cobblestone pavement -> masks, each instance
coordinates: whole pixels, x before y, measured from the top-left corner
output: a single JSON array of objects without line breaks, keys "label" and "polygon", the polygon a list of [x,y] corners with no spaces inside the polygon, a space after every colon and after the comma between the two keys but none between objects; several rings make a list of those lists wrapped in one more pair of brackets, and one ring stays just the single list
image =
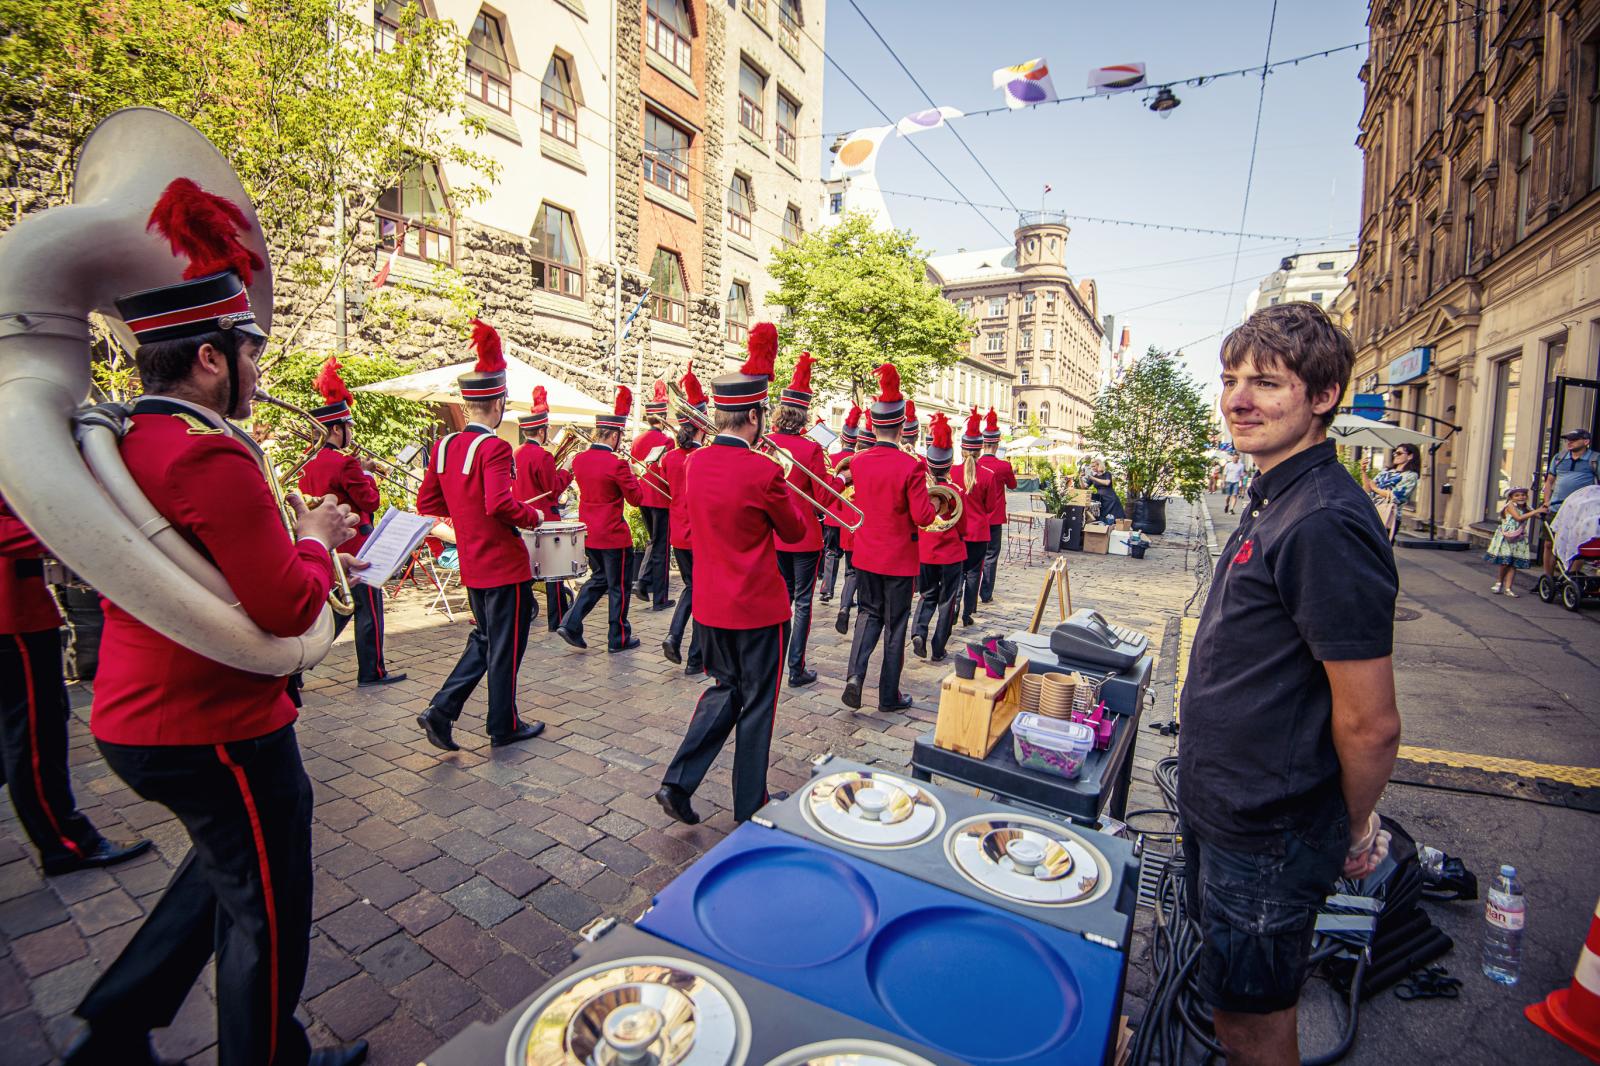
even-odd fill
[{"label": "cobblestone pavement", "polygon": [[[706,821],[695,828],[671,824],[651,798],[702,687],[659,654],[669,615],[631,607],[642,647],[624,655],[573,651],[547,633],[539,618],[520,673],[520,711],[550,724],[539,740],[491,752],[483,730],[481,687],[455,731],[464,750],[446,755],[428,746],[412,720],[455,662],[469,623],[425,611],[426,599],[410,592],[391,605],[387,629],[389,663],[410,678],[386,689],[357,691],[348,637],[311,678],[298,730],[307,770],[315,783],[315,928],[302,1011],[318,1044],[367,1036],[375,1064],[411,1064],[473,1020],[497,1017],[567,963],[578,930],[599,915],[638,916],[659,888],[731,829],[730,759],[724,754],[695,800]],[[12,1066],[49,1062],[79,1027],[71,1012],[93,979],[130,938],[188,848],[186,835],[163,807],[140,801],[103,765],[87,732],[87,693],[75,692],[72,762],[79,807],[113,837],[149,836],[158,847],[136,863],[45,880],[8,804],[0,804],[0,1041]],[[913,738],[932,729],[941,669],[909,657],[904,684],[918,702],[908,714],[852,713],[839,703],[849,639],[835,633],[833,608],[818,603],[809,658],[822,680],[809,688],[783,691],[770,773],[773,788],[795,788],[807,778],[809,760],[826,751],[892,767],[906,766]],[[1155,722],[1169,718],[1178,618],[1195,590],[1196,547],[1205,539],[1198,514],[1178,502],[1169,507],[1169,530],[1143,560],[1071,554],[1073,600],[1147,631],[1160,651]],[[1026,626],[1044,574],[1037,546],[1031,562],[1007,550],[994,603],[983,607],[971,637]],[[165,1057],[214,1062],[214,1006],[209,969],[171,1027],[156,1034]],[[1143,729],[1132,806],[1155,804],[1147,770],[1173,743]]]}]

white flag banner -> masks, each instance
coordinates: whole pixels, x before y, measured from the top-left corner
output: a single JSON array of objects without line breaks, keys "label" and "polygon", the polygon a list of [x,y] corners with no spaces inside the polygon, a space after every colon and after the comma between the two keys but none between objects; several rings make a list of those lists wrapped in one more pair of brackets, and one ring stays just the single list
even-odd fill
[{"label": "white flag banner", "polygon": [[848,135],[835,156],[836,175],[873,173],[883,140],[895,130],[894,125],[860,129]]},{"label": "white flag banner", "polygon": [[1007,106],[1012,109],[1019,109],[1056,100],[1056,95],[1046,59],[1042,57],[997,70],[993,74],[993,88],[1004,89]]},{"label": "white flag banner", "polygon": [[1146,69],[1145,64],[1141,62],[1119,64],[1098,68],[1089,72],[1087,87],[1097,94],[1109,94],[1137,89],[1147,86]]},{"label": "white flag banner", "polygon": [[963,117],[965,113],[955,107],[941,106],[917,112],[904,117],[895,125],[900,136],[909,136],[913,134],[939,128],[944,125],[947,121]]}]

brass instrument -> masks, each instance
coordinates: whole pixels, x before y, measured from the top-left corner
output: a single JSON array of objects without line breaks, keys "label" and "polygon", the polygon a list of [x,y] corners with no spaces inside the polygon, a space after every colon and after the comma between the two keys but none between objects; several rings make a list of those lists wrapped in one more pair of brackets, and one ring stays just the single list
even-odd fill
[{"label": "brass instrument", "polygon": [[568,426],[563,429],[561,438],[555,447],[552,454],[555,466],[559,470],[566,470],[575,456],[592,445],[592,439],[586,431],[576,426]]},{"label": "brass instrument", "polygon": [[[395,466],[360,444],[352,444],[346,451],[366,459],[375,466],[371,473],[386,482],[403,496],[413,496],[421,486],[421,475],[402,467]],[[255,399],[291,412],[301,412],[318,431],[313,432],[297,422],[283,426],[295,437],[311,446],[306,461],[322,446],[328,436],[321,424],[306,412],[287,403],[280,401],[258,389]]]},{"label": "brass instrument", "polygon": [[668,499],[672,499],[669,485],[665,478],[651,469],[642,461],[633,457],[627,449],[619,444],[617,454],[627,462],[640,482],[648,482],[652,488]]},{"label": "brass instrument", "polygon": [[934,520],[925,525],[918,526],[922,531],[932,533],[944,532],[953,528],[962,520],[964,505],[960,494],[951,486],[937,482],[930,472],[927,476],[927,486],[930,497],[934,500],[936,512]]},{"label": "brass instrument", "polygon": [[[288,502],[289,491],[284,487],[296,480],[305,467],[319,452],[328,437],[328,429],[305,410],[287,401],[276,398],[258,388],[254,395],[255,402],[268,404],[300,417],[316,428],[314,433],[296,430],[296,435],[312,441],[312,445],[294,462],[281,471],[274,470],[269,462],[263,462],[263,468],[271,491],[286,529],[292,537],[295,533],[294,514]],[[335,582],[328,595],[329,606],[340,616],[350,616],[354,610],[354,601],[345,569],[335,546],[329,548]]]}]

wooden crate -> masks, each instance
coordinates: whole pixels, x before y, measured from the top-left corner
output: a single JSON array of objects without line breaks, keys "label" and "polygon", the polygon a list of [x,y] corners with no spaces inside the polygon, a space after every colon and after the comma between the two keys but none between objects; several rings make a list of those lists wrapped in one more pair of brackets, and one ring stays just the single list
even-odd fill
[{"label": "wooden crate", "polygon": [[1025,663],[1008,668],[1003,678],[991,678],[983,673],[971,680],[963,680],[953,672],[942,681],[934,741],[936,746],[975,758],[984,758],[994,749],[1020,710],[1020,686],[1017,680],[1028,671]]}]

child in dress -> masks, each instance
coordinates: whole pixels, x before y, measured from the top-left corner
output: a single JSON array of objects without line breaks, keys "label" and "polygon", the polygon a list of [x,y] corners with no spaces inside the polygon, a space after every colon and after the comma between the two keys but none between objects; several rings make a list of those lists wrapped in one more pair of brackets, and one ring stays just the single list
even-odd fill
[{"label": "child in dress", "polygon": [[1550,513],[1548,506],[1526,511],[1528,500],[1528,488],[1511,487],[1506,490],[1504,503],[1500,511],[1501,521],[1488,546],[1486,558],[1499,566],[1497,580],[1490,591],[1515,598],[1513,589],[1514,571],[1528,568],[1532,557],[1528,525],[1533,516]]}]

